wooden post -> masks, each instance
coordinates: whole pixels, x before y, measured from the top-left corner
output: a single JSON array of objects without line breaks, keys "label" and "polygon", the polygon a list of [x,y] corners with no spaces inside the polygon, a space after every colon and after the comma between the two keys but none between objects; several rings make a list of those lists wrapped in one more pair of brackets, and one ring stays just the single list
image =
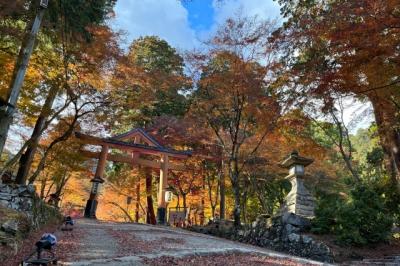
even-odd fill
[{"label": "wooden post", "polygon": [[138,175],[137,175],[136,192],[136,198],[135,215],[135,222],[138,223],[139,221],[140,205],[140,177],[141,173],[140,171]]},{"label": "wooden post", "polygon": [[146,223],[151,224],[156,224],[156,219],[154,211],[152,193],[152,169],[150,168],[145,168],[146,189],[146,191],[147,209],[146,218]]},{"label": "wooden post", "polygon": [[169,160],[168,155],[164,154],[161,155],[160,179],[159,188],[158,199],[157,220],[158,224],[166,224],[166,209],[165,194],[165,190],[168,186],[168,178]]},{"label": "wooden post", "polygon": [[96,169],[95,178],[99,178],[103,179],[104,175],[104,172],[106,164],[107,157],[108,151],[108,146],[102,146],[102,151],[101,149],[100,157],[98,161],[98,164]]},{"label": "wooden post", "polygon": [[94,179],[91,180],[92,183],[92,187],[89,199],[87,202],[84,215],[87,218],[96,218],[96,211],[98,202],[97,198],[98,194],[98,188],[100,184],[104,182],[103,178],[104,176],[104,172],[106,164],[107,157],[108,151],[108,146],[102,146],[102,148],[98,162]]},{"label": "wooden post", "polygon": [[[140,169],[140,165],[139,164],[139,169],[136,182],[136,195],[135,214],[135,222],[138,223],[139,221],[140,203],[140,177],[141,173]],[[132,168],[133,168],[135,164],[136,164],[140,154],[136,152],[132,152],[131,154],[132,160]],[[134,139],[134,143],[138,143],[139,140],[135,137]]]}]

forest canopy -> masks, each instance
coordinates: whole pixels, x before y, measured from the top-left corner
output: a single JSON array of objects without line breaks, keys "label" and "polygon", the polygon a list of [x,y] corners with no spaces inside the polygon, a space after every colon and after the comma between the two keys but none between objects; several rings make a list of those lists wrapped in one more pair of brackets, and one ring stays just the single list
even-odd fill
[{"label": "forest canopy", "polygon": [[[0,167],[2,182],[35,185],[39,197],[46,200],[53,194],[59,199],[58,206],[66,213],[73,211],[83,212],[84,203],[90,192],[90,180],[94,177],[96,160],[86,158],[82,152],[84,143],[76,138],[76,132],[106,138],[127,132],[134,128],[141,128],[159,144],[178,151],[192,151],[192,156],[183,162],[186,171],[170,171],[168,182],[175,196],[170,205],[184,209],[192,223],[203,224],[217,218],[233,220],[236,227],[254,222],[261,214],[278,215],[292,185],[285,177],[289,173],[278,164],[294,151],[315,161],[306,170],[305,182],[317,201],[312,228],[314,233],[334,235],[342,244],[363,245],[385,241],[393,237],[391,229],[400,225],[400,71],[399,63],[400,5],[396,0],[276,1],[280,3],[283,23],[258,17],[239,16],[228,18],[201,45],[201,49],[181,51],[159,36],[149,35],[133,39],[126,48],[122,40],[123,34],[110,27],[116,0],[65,0],[51,1],[46,11],[30,57],[9,131],[9,101],[25,49],[29,42],[29,29],[40,8],[37,1],[29,0],[10,1],[0,0],[0,129],[9,133],[0,137],[7,142],[1,154]],[[103,219],[155,223],[158,171],[119,162],[107,162],[98,216]],[[372,106],[358,116],[350,110],[355,106]],[[373,123],[361,123],[359,117],[371,113]],[[134,207],[126,205],[126,197],[133,197]],[[121,155],[121,150],[110,149],[110,154]],[[161,160],[145,154],[143,160]],[[352,220],[355,212],[359,219]]]}]

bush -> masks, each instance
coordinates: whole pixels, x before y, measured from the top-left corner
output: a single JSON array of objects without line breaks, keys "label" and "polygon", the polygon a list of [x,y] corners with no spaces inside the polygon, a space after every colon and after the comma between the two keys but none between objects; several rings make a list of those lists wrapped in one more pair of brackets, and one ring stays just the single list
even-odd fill
[{"label": "bush", "polygon": [[315,211],[315,220],[313,218],[311,231],[318,234],[326,234],[331,233],[336,223],[336,218],[338,209],[344,202],[339,196],[338,194],[323,194],[317,197],[317,205]]},{"label": "bush", "polygon": [[344,205],[339,208],[337,218],[337,224],[335,227],[335,232],[338,236],[338,240],[342,243],[358,245],[365,245],[371,243],[377,243],[388,239],[393,223],[393,219],[391,215],[385,207],[383,198],[371,187],[363,185],[357,185],[350,193],[350,199]]},{"label": "bush", "polygon": [[316,217],[313,224],[313,231],[319,233],[331,233],[335,234],[339,243],[350,245],[364,245],[376,243],[384,241],[389,238],[393,222],[393,216],[385,206],[385,199],[376,190],[373,185],[357,184],[349,193],[348,198],[344,200],[337,196],[328,195],[319,199],[316,211]]}]

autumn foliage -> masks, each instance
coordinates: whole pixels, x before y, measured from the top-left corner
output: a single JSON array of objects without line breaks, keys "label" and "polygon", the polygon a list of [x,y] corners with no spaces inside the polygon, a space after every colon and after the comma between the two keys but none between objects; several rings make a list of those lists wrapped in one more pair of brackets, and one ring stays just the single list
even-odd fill
[{"label": "autumn foliage", "polygon": [[[398,222],[400,175],[400,85],[399,51],[400,7],[397,0],[290,1],[280,0],[283,23],[255,18],[236,17],[227,19],[203,45],[201,50],[180,52],[158,36],[143,36],[135,40],[126,48],[121,45],[121,34],[109,27],[115,1],[99,1],[98,5],[91,5],[86,1],[71,1],[52,1],[37,40],[25,78],[7,148],[1,158],[1,174],[10,173],[18,184],[36,184],[38,195],[46,201],[52,193],[59,198],[58,206],[66,213],[82,213],[90,191],[90,181],[94,176],[97,160],[84,157],[82,151],[84,143],[74,137],[77,131],[105,138],[140,128],[167,149],[193,152],[187,160],[171,159],[171,163],[182,166],[186,170],[170,170],[168,183],[176,195],[168,207],[183,208],[187,216],[186,223],[205,224],[208,220],[218,218],[233,219],[237,227],[253,221],[261,214],[277,215],[291,185],[284,178],[288,172],[277,164],[294,149],[315,161],[307,170],[307,182],[317,196],[320,206],[332,206],[331,196],[350,205],[353,196],[364,209],[366,196],[354,188],[363,188],[380,201],[378,215],[388,215],[393,223]],[[155,223],[160,169],[113,161],[107,163],[104,183],[99,200],[98,218],[121,221]],[[18,52],[27,27],[35,12],[34,1],[0,1],[0,101],[6,102]],[[360,103],[371,103],[375,120],[368,130],[356,132],[350,128],[343,106],[347,99],[355,99]],[[346,217],[333,217],[335,212],[325,211],[320,215],[347,222]],[[140,158],[160,164],[160,157],[146,154]],[[134,156],[123,149],[110,149],[110,154]],[[347,237],[349,233],[348,227],[340,231]],[[98,148],[91,146],[90,151],[99,152]],[[135,143],[135,138],[124,141]]]}]

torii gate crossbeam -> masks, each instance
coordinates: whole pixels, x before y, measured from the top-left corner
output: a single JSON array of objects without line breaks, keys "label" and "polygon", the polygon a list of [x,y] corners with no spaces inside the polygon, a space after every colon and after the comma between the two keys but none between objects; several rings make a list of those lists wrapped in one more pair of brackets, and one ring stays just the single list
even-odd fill
[{"label": "torii gate crossbeam", "polygon": [[[176,164],[170,162],[170,158],[185,159],[189,157],[191,153],[187,151],[177,151],[164,147],[157,142],[142,129],[134,129],[129,132],[112,138],[100,138],[76,132],[76,137],[86,144],[96,145],[101,146],[101,152],[99,153],[84,150],[80,153],[89,158],[98,158],[98,163],[96,169],[95,177],[91,180],[92,186],[90,196],[85,209],[85,217],[92,218],[96,218],[96,212],[98,201],[98,185],[104,182],[104,173],[107,160],[118,162],[128,163],[132,165],[141,165],[148,168],[160,169],[160,176],[158,196],[157,223],[162,224],[166,224],[166,210],[165,193],[168,186],[168,170],[183,171],[187,170],[184,165]],[[128,152],[132,156],[117,154],[108,154],[109,148],[114,148]],[[142,154],[158,156],[161,160],[153,161],[140,158],[141,153]],[[134,142],[124,142],[123,139],[128,139],[134,137]]]}]

